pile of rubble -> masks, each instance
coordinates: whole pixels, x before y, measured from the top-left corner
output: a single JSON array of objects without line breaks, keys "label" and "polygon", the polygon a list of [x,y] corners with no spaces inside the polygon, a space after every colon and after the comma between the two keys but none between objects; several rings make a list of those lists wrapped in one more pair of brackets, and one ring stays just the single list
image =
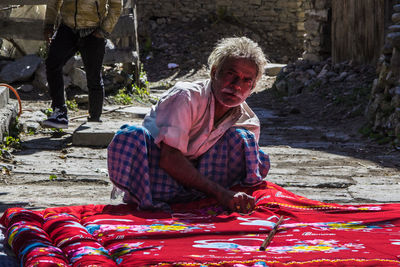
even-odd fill
[{"label": "pile of rubble", "polygon": [[374,80],[377,76],[376,69],[369,65],[356,65],[351,62],[345,62],[334,64],[330,59],[320,62],[311,62],[304,60],[300,60],[289,64],[281,70],[278,75],[271,89],[284,99],[288,108],[296,106],[295,111],[308,114],[309,118],[317,118],[321,121],[329,122],[335,125],[345,125],[356,132],[368,122],[365,113],[370,97],[372,85]]},{"label": "pile of rubble", "polygon": [[393,24],[389,28],[389,32],[386,37],[381,56],[378,62],[378,67],[379,77],[374,82],[371,95],[371,100],[368,106],[367,115],[374,130],[385,132],[389,135],[393,136],[397,138],[397,143],[400,144],[400,4],[394,5],[394,13],[392,17]]},{"label": "pile of rubble", "polygon": [[[36,88],[45,92],[48,90],[45,66],[43,59],[36,55],[28,55],[15,60],[7,60],[9,59],[0,60],[0,82],[14,85],[21,91],[26,93],[32,91]],[[63,69],[64,79],[64,85],[66,89],[71,88],[78,88],[84,93],[88,92],[86,81],[86,75],[84,70],[81,66],[81,60],[79,56],[75,56],[69,60]],[[106,93],[119,88],[123,88],[127,85],[132,83],[132,74],[124,72],[122,64],[116,64],[112,66],[105,66],[103,69],[103,76]]]},{"label": "pile of rubble", "polygon": [[[27,132],[38,132],[41,128],[39,123],[46,118],[45,109],[49,107],[49,103],[44,103],[50,100],[48,89],[44,59],[36,55],[32,54],[16,59],[0,58],[0,83],[5,83],[10,85],[15,88],[18,94],[21,99],[32,103],[36,108],[29,107],[32,105],[24,102],[23,112],[18,121],[18,127],[20,131]],[[79,56],[75,56],[69,60],[63,69],[65,92],[68,100],[72,100],[79,106],[86,110],[88,103],[88,90],[86,80],[86,74],[84,70],[81,66],[81,60]],[[134,75],[125,71],[122,62],[121,64],[103,65],[103,79],[106,95],[112,97],[107,97],[107,102],[114,103],[113,96],[118,93],[119,89],[130,86],[134,80]],[[14,97],[11,92],[9,96]]]},{"label": "pile of rubble", "polygon": [[319,62],[311,62],[303,60],[288,64],[278,75],[275,84],[276,90],[282,95],[292,96],[306,92],[312,92],[321,93],[325,95],[329,94],[334,89],[338,89],[345,95],[350,93],[356,88],[366,88],[371,89],[372,83],[376,76],[376,72],[375,68],[369,65],[355,65],[350,62],[344,62],[336,64],[332,63],[331,59]]}]

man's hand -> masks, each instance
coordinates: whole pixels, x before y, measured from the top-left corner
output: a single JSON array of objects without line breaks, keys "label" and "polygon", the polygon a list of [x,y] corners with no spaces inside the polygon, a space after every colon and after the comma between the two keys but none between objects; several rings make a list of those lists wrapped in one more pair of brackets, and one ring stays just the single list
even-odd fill
[{"label": "man's hand", "polygon": [[99,30],[95,30],[93,33],[93,36],[97,38],[101,38],[99,39],[104,38],[105,38],[103,33],[101,33],[103,32]]},{"label": "man's hand", "polygon": [[225,206],[229,208],[231,211],[235,211],[241,213],[248,213],[252,211],[254,209],[255,205],[255,199],[251,196],[243,192],[235,192],[227,190],[222,194],[222,195],[218,196],[218,200]]},{"label": "man's hand", "polygon": [[196,189],[208,195],[216,197],[220,204],[221,204],[232,211],[243,213],[249,213],[254,209],[255,201],[253,197],[243,192],[235,192],[224,188],[217,183],[201,175],[189,160],[178,150],[162,142],[160,145],[161,147],[160,167],[164,169],[172,178],[186,187]]}]

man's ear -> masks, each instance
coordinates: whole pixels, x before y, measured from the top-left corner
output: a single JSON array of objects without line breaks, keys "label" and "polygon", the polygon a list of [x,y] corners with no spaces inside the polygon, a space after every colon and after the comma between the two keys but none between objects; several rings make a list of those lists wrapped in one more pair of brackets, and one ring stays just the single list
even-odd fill
[{"label": "man's ear", "polygon": [[215,77],[216,73],[216,67],[214,67],[216,66],[212,67],[211,71],[210,75],[211,73],[211,79],[212,81]]}]

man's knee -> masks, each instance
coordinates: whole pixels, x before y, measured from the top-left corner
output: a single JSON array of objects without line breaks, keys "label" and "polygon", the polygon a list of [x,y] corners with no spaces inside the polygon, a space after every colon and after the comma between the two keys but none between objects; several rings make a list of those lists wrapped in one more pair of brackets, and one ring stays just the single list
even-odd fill
[{"label": "man's knee", "polygon": [[142,126],[134,125],[123,124],[117,132],[117,134],[123,134],[138,135],[140,136],[149,134],[148,130]]},{"label": "man's knee", "polygon": [[116,154],[121,153],[125,153],[128,151],[133,151],[133,149],[139,149],[147,146],[147,145],[151,140],[150,134],[149,134],[148,130],[143,127],[139,126],[129,125],[123,125],[117,132],[114,137],[110,143],[108,147],[108,152]]},{"label": "man's knee", "polygon": [[140,142],[141,145],[144,145],[151,140],[151,136],[148,130],[142,126],[130,125],[125,124],[119,129],[115,135],[113,141],[112,139],[112,143],[123,143],[127,144],[128,143],[132,145],[132,144],[136,142]]},{"label": "man's knee", "polygon": [[248,130],[244,128],[234,127],[232,127],[227,130],[226,135],[231,136],[229,137],[234,137],[242,139],[255,139],[255,134]]}]

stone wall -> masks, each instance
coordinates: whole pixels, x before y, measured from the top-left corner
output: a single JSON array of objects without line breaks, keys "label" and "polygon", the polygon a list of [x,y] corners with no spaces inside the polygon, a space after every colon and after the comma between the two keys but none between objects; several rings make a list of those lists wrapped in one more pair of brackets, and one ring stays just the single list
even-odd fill
[{"label": "stone wall", "polygon": [[367,109],[366,113],[373,126],[373,131],[382,131],[392,136],[396,137],[398,142],[400,142],[400,1],[397,0],[394,6],[394,13],[392,16],[392,21],[393,25],[390,26],[383,49],[381,57],[378,64],[378,69],[379,77],[374,82],[371,94],[371,99]]},{"label": "stone wall", "polygon": [[168,1],[150,0],[138,0],[138,14],[140,27],[139,31],[150,31],[151,27],[155,27],[160,24],[179,23],[185,23],[201,19],[216,20],[231,17],[257,32],[263,38],[263,46],[269,45],[294,49],[302,51],[305,30],[304,25],[305,14],[304,9],[306,5],[310,0],[207,0],[172,0]]},{"label": "stone wall", "polygon": [[331,56],[331,9],[332,5],[331,0],[310,0],[305,5],[305,30],[303,59],[315,62],[321,61],[326,59]]}]

